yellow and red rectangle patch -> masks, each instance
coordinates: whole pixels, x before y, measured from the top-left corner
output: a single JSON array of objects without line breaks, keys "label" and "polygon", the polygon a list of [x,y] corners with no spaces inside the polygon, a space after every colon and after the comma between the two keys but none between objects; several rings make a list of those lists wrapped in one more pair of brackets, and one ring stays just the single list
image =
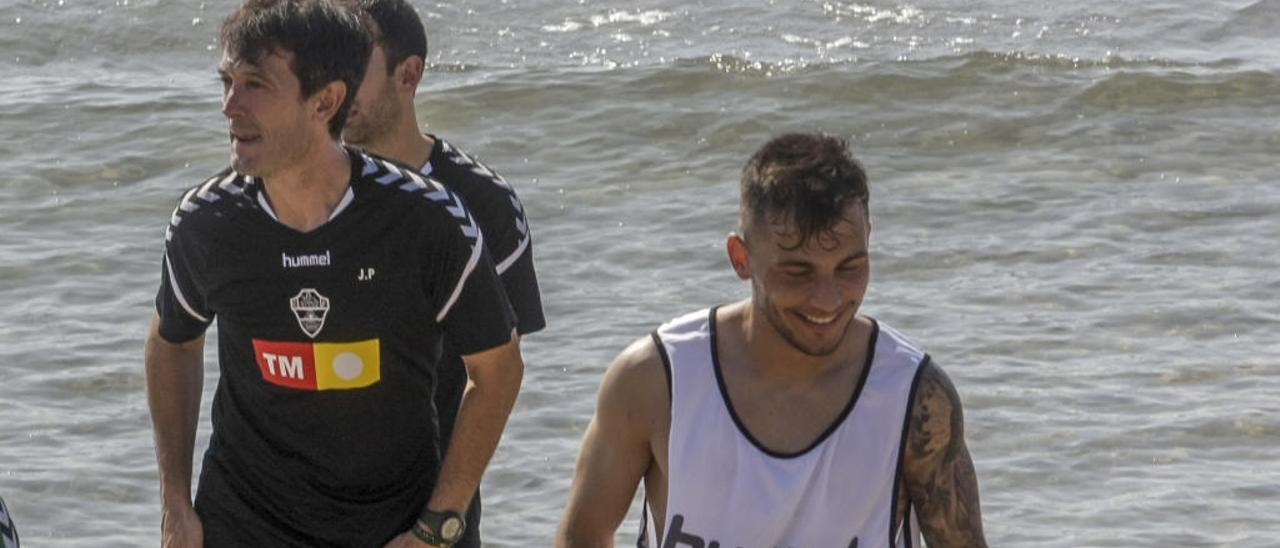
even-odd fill
[{"label": "yellow and red rectangle patch", "polygon": [[264,380],[280,386],[302,390],[335,390],[363,388],[379,382],[381,372],[379,339],[342,343],[313,343],[268,341],[253,339],[255,356]]}]

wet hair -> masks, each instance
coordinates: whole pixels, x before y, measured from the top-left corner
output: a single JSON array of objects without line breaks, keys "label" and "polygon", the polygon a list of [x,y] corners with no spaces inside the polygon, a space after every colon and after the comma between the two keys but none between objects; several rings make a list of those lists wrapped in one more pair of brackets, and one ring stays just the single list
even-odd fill
[{"label": "wet hair", "polygon": [[300,83],[302,97],[306,98],[333,81],[341,81],[346,85],[347,93],[341,105],[329,122],[329,133],[336,138],[340,135],[363,77],[372,48],[369,27],[362,18],[332,0],[245,0],[243,4],[223,22],[219,38],[230,58],[257,64],[266,56],[279,51],[293,53],[291,68]]},{"label": "wet hair", "polygon": [[868,212],[869,194],[865,172],[860,164],[852,157],[845,140],[830,135],[811,133],[791,133],[774,138],[758,150],[743,168],[741,182],[740,224],[743,232],[760,223],[780,223],[789,227],[787,233],[800,237],[794,248],[803,247],[810,239],[829,233],[841,219],[848,205],[855,200],[864,205],[864,212]]},{"label": "wet hair", "polygon": [[428,41],[425,29],[416,10],[405,0],[346,0],[348,5],[364,13],[371,21],[374,27],[374,42],[383,48],[386,58],[386,68],[389,75],[393,73],[396,67],[411,56],[418,56],[426,59],[428,51]]}]

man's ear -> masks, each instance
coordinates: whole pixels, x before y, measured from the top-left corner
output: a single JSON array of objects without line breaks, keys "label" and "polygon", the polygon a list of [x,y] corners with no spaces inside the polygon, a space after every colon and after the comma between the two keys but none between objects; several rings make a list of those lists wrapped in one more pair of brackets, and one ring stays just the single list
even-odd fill
[{"label": "man's ear", "polygon": [[425,68],[425,62],[423,58],[415,55],[410,55],[397,66],[394,77],[395,84],[401,92],[408,92],[411,96],[415,94],[417,88],[423,77]]},{"label": "man's ear", "polygon": [[733,269],[740,279],[748,281],[751,277],[751,270],[747,245],[744,239],[736,233],[730,233],[726,242],[726,248],[729,260]]},{"label": "man's ear", "polygon": [[346,84],[338,79],[327,84],[313,94],[311,101],[315,118],[327,124],[337,112],[347,96],[348,90]]}]

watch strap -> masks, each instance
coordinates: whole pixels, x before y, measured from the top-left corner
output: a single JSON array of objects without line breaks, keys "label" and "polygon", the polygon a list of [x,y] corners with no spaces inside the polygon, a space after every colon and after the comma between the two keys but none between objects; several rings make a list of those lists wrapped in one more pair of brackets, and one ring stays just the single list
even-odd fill
[{"label": "watch strap", "polygon": [[450,546],[460,540],[465,531],[466,525],[465,520],[460,513],[449,510],[437,512],[425,508],[415,524],[432,538],[418,537],[437,546]]},{"label": "watch strap", "polygon": [[438,546],[444,548],[449,548],[451,545],[432,531],[424,527],[422,521],[415,521],[411,528],[411,532],[419,539],[432,546]]}]

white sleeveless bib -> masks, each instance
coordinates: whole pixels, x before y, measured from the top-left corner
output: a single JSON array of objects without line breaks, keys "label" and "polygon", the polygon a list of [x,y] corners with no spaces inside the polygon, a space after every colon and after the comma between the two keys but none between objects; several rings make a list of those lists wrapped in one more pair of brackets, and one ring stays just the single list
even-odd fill
[{"label": "white sleeveless bib", "polygon": [[842,414],[809,448],[795,454],[781,454],[765,449],[741,426],[728,401],[715,349],[714,310],[703,310],[669,321],[656,331],[655,338],[669,371],[672,390],[666,525],[661,548],[859,548],[920,546],[915,527],[893,527],[906,418],[918,372],[929,356],[896,331],[878,322],[872,333],[872,352],[857,389]]}]

